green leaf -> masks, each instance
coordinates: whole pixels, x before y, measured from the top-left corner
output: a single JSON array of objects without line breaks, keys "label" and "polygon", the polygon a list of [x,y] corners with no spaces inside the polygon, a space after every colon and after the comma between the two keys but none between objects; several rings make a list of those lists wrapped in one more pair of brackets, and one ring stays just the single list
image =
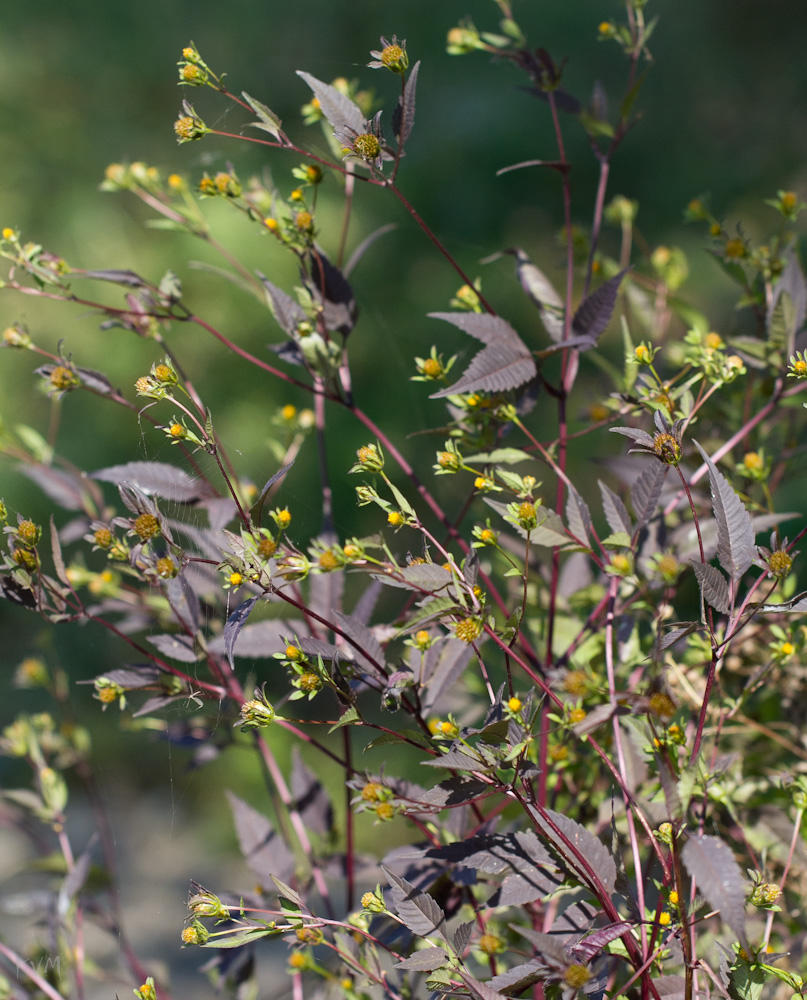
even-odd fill
[{"label": "green leaf", "polygon": [[407,729],[401,729],[399,733],[384,733],[366,745],[363,752],[365,753],[380,746],[393,743],[405,742],[407,739],[425,748],[431,748],[432,744],[430,740],[424,736],[423,732]]},{"label": "green leaf", "polygon": [[485,453],[480,453],[463,458],[465,462],[471,464],[517,464],[524,461],[534,461],[534,456],[522,450],[515,448],[501,448]]},{"label": "green leaf", "polygon": [[388,482],[387,484],[400,510],[413,517],[417,517],[416,512],[401,491],[392,483]]},{"label": "green leaf", "polygon": [[619,531],[611,534],[602,540],[602,545],[607,548],[631,548],[631,538],[625,531]]},{"label": "green leaf", "polygon": [[620,117],[621,121],[626,122],[632,112],[635,101],[646,80],[649,70],[649,66],[637,79],[633,86],[628,92],[623,99],[620,106]]},{"label": "green leaf", "polygon": [[340,718],[328,731],[330,733],[347,725],[362,723],[363,721],[355,705],[350,705]]},{"label": "green leaf", "polygon": [[246,929],[220,937],[212,937],[201,947],[211,949],[226,949],[242,947],[262,938],[280,933],[277,929],[269,928],[255,927]]}]

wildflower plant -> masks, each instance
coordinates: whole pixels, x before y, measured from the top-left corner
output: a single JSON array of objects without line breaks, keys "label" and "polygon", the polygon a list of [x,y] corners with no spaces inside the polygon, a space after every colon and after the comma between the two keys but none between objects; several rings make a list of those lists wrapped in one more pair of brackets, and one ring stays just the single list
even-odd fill
[{"label": "wildflower plant", "polygon": [[[176,739],[164,712],[210,723],[192,758],[197,768],[233,748],[250,748],[264,771],[273,820],[232,794],[231,814],[252,878],[210,891],[193,881],[177,945],[210,953],[213,978],[241,997],[265,989],[260,955],[283,956],[288,995],[346,998],[584,996],[758,997],[765,982],[803,996],[805,751],[802,731],[806,595],[797,588],[803,516],[776,509],[777,488],[801,449],[807,286],[793,229],[805,204],[790,190],[768,199],[772,231],[764,243],[725,228],[700,195],[685,210],[751,321],[737,333],[717,332],[685,295],[690,265],[681,249],[634,240],[638,205],[620,193],[606,201],[611,165],[630,138],[656,23],[640,0],[589,31],[627,66],[621,101],[584,103],[565,88],[564,63],[526,40],[509,0],[497,0],[499,27],[483,31],[466,19],[448,32],[448,54],[511,62],[557,146],[554,160],[527,159],[504,170],[551,170],[564,211],[564,272],[545,274],[524,248],[491,248],[499,277],[474,280],[397,186],[408,157],[417,157],[416,100],[420,61],[395,34],[371,51],[367,68],[400,88],[390,109],[357,82],[298,73],[311,92],[302,120],[325,128],[330,155],[292,140],[269,105],[231,89],[191,42],[181,52],[178,83],[243,115],[241,135],[218,131],[185,100],[173,129],[180,144],[219,138],[261,146],[276,178],[287,168],[290,194],[228,168],[189,180],[139,163],[109,166],[102,188],[138,197],[164,224],[220,251],[238,286],[265,303],[279,336],[269,356],[254,354],[199,313],[173,270],[159,278],[66,262],[8,226],[2,230],[3,308],[26,298],[26,324],[7,316],[3,348],[33,352],[54,407],[82,392],[141,421],[149,454],[91,473],[58,460],[32,429],[2,432],[1,451],[40,484],[57,509],[46,526],[2,504],[1,595],[54,627],[69,621],[110,629],[133,653],[88,681],[87,698]],[[59,905],[42,914],[70,975],[55,987],[36,972],[34,957],[0,946],[26,975],[7,995],[74,996],[95,969],[83,945],[86,922],[122,935],[121,915],[106,906],[89,874],[93,862],[115,878],[109,841],[66,832],[70,771],[91,772],[91,735],[58,719],[66,681],[40,664],[18,672],[19,683],[52,695],[56,709],[18,717],[0,736],[0,752],[27,765],[30,786],[6,793],[16,824],[58,851]],[[435,346],[403,373],[378,351],[372,379],[412,379],[433,403],[430,445],[378,423],[362,408],[366,387],[351,367],[361,255],[387,228],[359,246],[346,264],[352,204],[371,186],[417,224],[460,290],[429,314]],[[309,396],[311,408],[275,401],[264,422],[271,436],[265,484],[257,489],[221,437],[200,370],[175,344],[181,324],[213,338],[276,386]],[[45,345],[29,312],[36,297],[58,300],[142,340],[143,364],[123,391],[72,354]],[[205,208],[217,199],[249,233],[276,241],[301,275],[293,289],[249,268],[217,242]],[[563,136],[577,128],[586,133],[600,176],[594,206],[580,205]],[[321,478],[317,531],[299,528],[295,464],[314,458]],[[329,422],[339,409],[354,422],[355,463],[329,464]],[[143,1000],[169,995],[126,946],[123,972]],[[340,536],[333,494],[355,497],[361,531]],[[327,185],[338,186],[347,205],[341,232],[319,208]],[[517,287],[533,310],[517,331],[507,314]],[[86,278],[113,288],[113,303],[83,295]],[[777,815],[764,842],[753,832],[760,809]],[[603,395],[593,403],[581,388],[584,374],[595,372]],[[289,772],[278,754],[278,732],[296,745]],[[450,356],[449,330],[479,347]],[[341,793],[317,770],[322,761],[339,770]]]}]

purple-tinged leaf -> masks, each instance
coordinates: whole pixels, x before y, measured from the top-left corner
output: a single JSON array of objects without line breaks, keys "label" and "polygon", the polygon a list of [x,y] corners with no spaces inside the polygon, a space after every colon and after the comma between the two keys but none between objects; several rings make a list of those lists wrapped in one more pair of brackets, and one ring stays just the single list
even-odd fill
[{"label": "purple-tinged leaf", "polygon": [[294,464],[295,459],[284,466],[270,477],[264,485],[260,494],[260,498],[263,498],[268,491],[279,481],[284,477]]},{"label": "purple-tinged leaf", "polygon": [[464,971],[459,970],[458,974],[468,989],[469,996],[475,998],[475,1000],[506,1000],[503,994],[500,993],[486,984],[479,981]]},{"label": "purple-tinged leaf", "polygon": [[426,593],[435,593],[451,585],[454,581],[453,574],[439,565],[431,563],[423,563],[406,566],[389,574],[373,574],[373,577],[386,585]]},{"label": "purple-tinged leaf", "polygon": [[408,958],[395,964],[395,968],[422,972],[427,971],[432,971],[445,964],[448,959],[448,955],[446,951],[439,947],[428,947],[415,952]]},{"label": "purple-tinged leaf", "polygon": [[633,535],[633,528],[631,519],[623,502],[604,482],[598,481],[602,497],[603,509],[608,525],[613,533],[623,532],[629,536]]},{"label": "purple-tinged leaf", "polygon": [[165,634],[147,637],[148,641],[158,649],[162,654],[180,662],[196,662],[199,658],[192,638],[183,634]]},{"label": "purple-tinged leaf", "polygon": [[295,341],[291,340],[280,344],[271,344],[267,345],[268,349],[274,353],[281,360],[291,365],[301,367],[305,364],[302,352],[298,344]]},{"label": "purple-tinged leaf", "polygon": [[668,467],[661,463],[655,463],[643,471],[632,485],[630,492],[631,502],[637,522],[638,529],[644,527],[654,515],[666,476]]},{"label": "purple-tinged leaf", "polygon": [[358,135],[365,132],[366,120],[361,110],[354,102],[330,85],[323,82],[303,71],[297,71],[297,75],[301,77],[311,89],[319,102],[322,112],[335,131],[341,131],[346,125]]},{"label": "purple-tinged leaf", "polygon": [[385,668],[386,660],[384,651],[371,629],[358,618],[336,611],[331,613],[334,621],[347,636],[354,640],[359,648],[349,647],[354,656],[356,661],[367,669]]},{"label": "purple-tinged leaf", "polygon": [[176,502],[188,502],[215,495],[208,483],[200,478],[194,479],[183,470],[173,465],[157,462],[139,462],[135,461],[102,469],[89,474],[95,480],[134,487],[147,496],[157,496]]},{"label": "purple-tinged leaf", "polygon": [[558,890],[563,881],[552,862],[546,870],[536,866],[527,867],[522,865],[520,871],[505,878],[499,888],[489,901],[488,905],[493,907],[506,906],[521,906],[543,898]]},{"label": "purple-tinged leaf", "polygon": [[627,921],[619,921],[598,929],[573,945],[569,948],[581,962],[587,964],[612,941],[631,931],[633,925]]},{"label": "purple-tinged leaf", "polygon": [[626,714],[629,710],[617,704],[608,702],[598,705],[587,712],[584,719],[574,724],[572,728],[575,736],[579,738],[594,731],[602,725],[611,720],[615,715]]},{"label": "purple-tinged leaf", "polygon": [[[296,634],[297,630],[304,631],[306,627],[302,621],[272,619],[243,626],[237,637],[233,650],[233,656],[252,659],[272,657],[274,653],[281,652],[286,647],[285,636]],[[209,651],[216,654],[227,654],[224,635],[213,638],[208,644]]]},{"label": "purple-tinged leaf", "polygon": [[459,750],[451,750],[435,758],[431,758],[421,762],[421,766],[426,766],[439,767],[452,770],[474,771],[485,770],[485,765],[480,759],[472,757]]},{"label": "purple-tinged leaf", "polygon": [[541,321],[547,333],[554,342],[560,344],[563,338],[565,309],[561,298],[548,278],[530,259],[526,253],[518,246],[504,252],[513,254],[516,259],[516,271],[518,279],[525,293],[538,309]]},{"label": "purple-tinged leaf", "polygon": [[294,299],[267,279],[260,271],[256,271],[257,276],[263,285],[266,292],[269,305],[277,323],[287,335],[292,336],[300,323],[307,319],[304,311]]},{"label": "purple-tinged leaf", "polygon": [[566,507],[566,517],[570,532],[585,546],[590,548],[589,533],[592,528],[591,514],[587,505],[576,489],[570,487]]},{"label": "purple-tinged leaf", "polygon": [[[334,620],[336,612],[342,609],[345,584],[345,573],[343,569],[338,569],[325,573],[312,574],[309,578],[309,585],[308,608],[316,614],[328,620]],[[355,656],[355,649],[351,646],[345,646],[346,650],[350,650],[350,657]]]},{"label": "purple-tinged leaf", "polygon": [[104,672],[103,676],[111,682],[126,690],[135,690],[154,686],[159,684],[164,675],[160,669],[150,664],[139,665],[131,664],[123,668],[118,668]]},{"label": "purple-tinged leaf", "polygon": [[[529,807],[541,832],[564,860],[573,866],[588,885],[590,881],[585,862],[608,893],[613,892],[616,880],[616,866],[613,858],[602,841],[580,824],[564,815],[548,809],[540,811],[533,807]],[[565,841],[569,842],[574,850],[570,850]]]},{"label": "purple-tinged leaf", "polygon": [[791,245],[785,253],[786,264],[774,286],[770,304],[767,311],[767,329],[768,339],[775,342],[778,336],[783,352],[787,357],[792,353],[795,334],[803,327],[807,313],[807,284],[796,249]]},{"label": "purple-tinged leaf", "polygon": [[710,564],[706,564],[693,561],[691,564],[699,583],[704,600],[721,614],[728,614],[730,609],[730,596],[728,582],[718,569]]},{"label": "purple-tinged leaf", "polygon": [[393,133],[398,140],[399,146],[403,146],[411,132],[414,123],[415,111],[415,101],[417,80],[420,64],[418,60],[411,69],[404,88],[404,92],[393,113],[391,121]]},{"label": "purple-tinged leaf", "polygon": [[398,228],[396,223],[389,223],[379,227],[366,237],[356,248],[351,255],[343,270],[344,278],[349,278],[352,272],[361,260],[366,252],[378,238]]},{"label": "purple-tinged leaf", "polygon": [[405,879],[400,877],[383,865],[381,867],[390,885],[392,900],[398,915],[408,929],[418,936],[425,936],[437,933],[445,938],[445,913],[430,895],[419,890]]},{"label": "purple-tinged leaf", "polygon": [[659,639],[659,649],[665,649],[673,645],[681,639],[697,630],[700,626],[699,622],[694,621],[692,622],[680,622],[675,624],[664,636]]},{"label": "purple-tinged leaf", "polygon": [[295,806],[303,821],[304,827],[324,836],[333,830],[333,808],[330,798],[317,777],[302,761],[299,749],[296,745],[292,753],[291,790],[295,800]]},{"label": "purple-tinged leaf", "polygon": [[66,510],[85,510],[84,495],[85,489],[77,477],[65,471],[53,468],[48,465],[21,463],[16,466],[17,471],[29,478],[44,492],[47,497]]},{"label": "purple-tinged leaf", "polygon": [[0,596],[1,596],[13,603],[32,609],[37,607],[37,599],[33,592],[28,588],[24,587],[10,576],[0,576]]},{"label": "purple-tinged leaf", "polygon": [[382,586],[380,582],[376,580],[372,580],[365,589],[355,604],[352,617],[358,622],[366,626],[369,624],[371,618],[378,600],[382,591]]},{"label": "purple-tinged leaf", "polygon": [[71,277],[85,278],[110,282],[126,287],[139,288],[148,286],[148,282],[131,270],[125,270],[108,269],[104,270],[91,270],[71,271]]},{"label": "purple-tinged leaf", "polygon": [[56,574],[60,582],[70,587],[71,585],[66,572],[58,531],[52,514],[50,516],[50,534],[52,558]]},{"label": "purple-tinged leaf", "polygon": [[532,960],[532,961],[516,966],[492,978],[487,985],[494,990],[499,990],[505,997],[519,997],[531,986],[545,978],[547,969],[546,965],[540,960]]},{"label": "purple-tinged leaf", "polygon": [[[557,88],[551,91],[555,105],[560,110],[570,114],[575,115],[580,114],[582,107],[579,100],[560,88]],[[524,91],[545,102],[549,101],[549,93],[540,86],[530,87],[523,86],[516,88]]]},{"label": "purple-tinged leaf", "polygon": [[685,977],[676,975],[666,975],[658,978],[654,978],[653,984],[662,1000],[684,1000],[686,983]]},{"label": "purple-tinged leaf", "polygon": [[456,775],[439,783],[427,791],[417,802],[418,812],[421,805],[426,805],[432,810],[441,810],[445,808],[453,808],[471,801],[475,799],[490,789],[490,784],[465,776]]},{"label": "purple-tinged leaf", "polygon": [[587,297],[579,306],[573,318],[572,325],[572,333],[581,337],[585,336],[591,340],[593,346],[609,323],[615,307],[620,284],[626,272],[623,270],[606,282]]},{"label": "purple-tinged leaf", "polygon": [[807,612],[807,591],[800,593],[788,601],[780,604],[766,604],[750,605],[756,610],[761,613],[791,613],[798,612],[802,613]]},{"label": "purple-tinged leaf", "polygon": [[223,629],[224,650],[232,670],[234,670],[234,647],[237,639],[246,622],[249,615],[258,599],[257,597],[252,597],[241,603],[228,617]]},{"label": "purple-tinged leaf", "polygon": [[448,639],[439,646],[439,658],[433,670],[425,681],[426,689],[425,697],[422,698],[424,712],[430,711],[444,691],[453,687],[458,681],[474,653],[472,646],[456,639]]},{"label": "purple-tinged leaf", "polygon": [[737,581],[748,569],[756,558],[755,534],[749,513],[732,487],[699,444],[694,442],[708,469],[713,503],[713,510],[718,531],[718,557],[721,564],[733,581]]},{"label": "purple-tinged leaf", "polygon": [[719,837],[708,835],[690,835],[682,851],[682,860],[688,872],[697,885],[697,889],[713,909],[719,910],[723,921],[731,929],[748,953],[752,951],[745,935],[745,898],[748,885],[729,847]]},{"label": "purple-tinged leaf", "polygon": [[281,898],[304,910],[308,910],[301,897],[292,887],[276,876],[272,874],[271,879],[275,886]]},{"label": "purple-tinged leaf", "polygon": [[529,350],[514,329],[502,318],[486,314],[466,313],[430,313],[430,317],[447,321],[489,346],[476,355],[457,383],[450,387],[433,394],[430,398],[440,398],[454,394],[480,390],[495,392],[516,388],[534,378],[537,373],[535,362]]},{"label": "purple-tinged leaf", "polygon": [[64,918],[68,912],[71,904],[81,891],[84,886],[90,871],[92,849],[98,839],[97,833],[92,836],[87,847],[75,861],[62,882],[58,895],[57,912],[60,918]]}]

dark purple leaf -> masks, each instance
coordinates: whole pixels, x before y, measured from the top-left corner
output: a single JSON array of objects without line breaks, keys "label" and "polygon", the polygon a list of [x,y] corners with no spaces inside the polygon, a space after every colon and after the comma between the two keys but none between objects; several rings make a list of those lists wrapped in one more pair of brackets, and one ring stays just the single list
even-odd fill
[{"label": "dark purple leaf", "polygon": [[352,646],[349,647],[357,662],[369,670],[386,667],[386,660],[383,648],[378,641],[372,631],[364,622],[354,615],[346,615],[334,610],[332,617],[334,621],[344,633],[356,642],[358,649]]},{"label": "dark purple leaf", "polygon": [[505,997],[519,997],[531,986],[546,977],[546,966],[541,960],[533,960],[514,967],[505,972],[494,977],[488,981],[489,987],[502,992]]},{"label": "dark purple leaf", "polygon": [[161,682],[163,675],[160,669],[150,664],[142,665],[127,665],[127,667],[114,669],[103,674],[104,678],[126,690],[135,690],[153,686]]},{"label": "dark purple leaf", "polygon": [[291,461],[271,476],[268,481],[264,485],[260,494],[260,498],[263,498],[267,491],[285,476],[288,471],[293,467],[295,459]]},{"label": "dark purple leaf", "polygon": [[629,536],[633,534],[633,529],[631,519],[623,502],[604,482],[598,481],[601,493],[605,517],[612,532],[617,533],[624,532]]},{"label": "dark purple leaf", "polygon": [[558,876],[555,868],[546,871],[534,866],[528,871],[522,871],[505,877],[501,885],[491,898],[488,905],[493,907],[506,906],[520,906],[543,898],[557,890],[563,881]]},{"label": "dark purple leaf", "polygon": [[585,546],[590,548],[589,536],[592,526],[591,516],[587,504],[576,490],[572,486],[569,491],[566,508],[566,517],[570,532]]},{"label": "dark purple leaf", "polygon": [[572,331],[575,335],[589,337],[594,344],[607,326],[613,313],[620,285],[625,273],[625,269],[606,282],[587,297],[579,306],[572,321]]},{"label": "dark purple leaf", "polygon": [[767,331],[769,340],[775,340],[776,326],[776,319],[780,317],[782,347],[786,356],[792,353],[795,334],[801,329],[807,316],[807,284],[796,249],[791,245],[784,254],[786,264],[773,288],[773,292],[767,312]]},{"label": "dark purple leaf", "polygon": [[106,468],[89,474],[95,480],[134,487],[147,496],[157,496],[176,502],[187,502],[215,495],[207,482],[200,478],[194,479],[183,470],[170,464],[157,462],[131,462],[124,464]]},{"label": "dark purple leaf", "polygon": [[32,609],[37,607],[37,601],[35,596],[31,590],[19,584],[11,576],[0,576],[0,595],[13,603]]},{"label": "dark purple leaf", "polygon": [[[579,101],[571,95],[561,89],[555,89],[551,91],[556,105],[558,109],[567,113],[575,115],[580,113],[582,107]],[[530,94],[547,103],[549,99],[548,92],[541,88],[542,87],[519,87],[518,89]]]},{"label": "dark purple leaf", "polygon": [[295,341],[291,340],[280,344],[271,344],[267,345],[269,350],[276,354],[279,358],[289,364],[301,367],[305,364],[303,356],[299,346]]},{"label": "dark purple leaf", "polygon": [[424,766],[441,767],[447,769],[454,770],[475,771],[482,770],[486,767],[483,762],[464,753],[458,750],[449,750],[448,752],[436,758],[431,758],[420,763]]},{"label": "dark purple leaf", "polygon": [[665,649],[673,645],[679,640],[697,630],[700,626],[700,622],[682,622],[677,624],[659,640],[659,649]]},{"label": "dark purple leaf", "polygon": [[268,882],[273,873],[281,873],[290,878],[294,870],[294,856],[284,843],[274,832],[272,825],[268,819],[228,789],[226,793],[231,808],[235,830],[241,852],[246,862],[256,875],[264,881]]},{"label": "dark purple leaf", "polygon": [[297,75],[301,77],[313,91],[319,102],[322,112],[335,131],[341,131],[346,125],[358,135],[364,133],[366,124],[364,115],[357,105],[335,88],[302,71],[297,71]]},{"label": "dark purple leaf", "polygon": [[461,958],[467,946],[474,928],[476,924],[474,920],[461,923],[457,926],[453,934],[454,945],[457,955]]},{"label": "dark purple leaf", "polygon": [[401,147],[405,144],[414,124],[415,108],[415,99],[417,80],[420,64],[419,60],[412,68],[404,88],[403,96],[399,101],[392,115],[391,121],[393,133],[396,137]]},{"label": "dark purple leaf", "polygon": [[314,301],[321,307],[326,327],[330,332],[338,332],[346,336],[354,328],[358,313],[355,297],[349,283],[340,269],[332,264],[321,248],[317,247],[308,253],[310,276],[303,274],[303,280],[310,292]]},{"label": "dark purple leaf", "polygon": [[430,895],[419,890],[405,879],[398,876],[382,864],[381,867],[391,887],[391,896],[397,913],[407,928],[417,935],[425,936],[437,933],[445,938],[445,915],[440,907]]},{"label": "dark purple leaf", "polygon": [[51,551],[55,571],[59,581],[67,586],[71,586],[67,576],[61,548],[59,536],[52,513],[50,516],[50,529]]},{"label": "dark purple leaf", "polygon": [[443,965],[448,960],[448,953],[441,948],[437,947],[428,947],[415,952],[408,958],[395,964],[395,968],[417,971],[432,971]]},{"label": "dark purple leaf", "polygon": [[424,682],[426,687],[426,693],[423,699],[423,708],[425,712],[429,712],[444,691],[453,687],[458,681],[474,653],[473,648],[460,640],[454,639],[447,639],[438,647],[431,647],[439,651],[439,658],[436,664]]},{"label": "dark purple leaf", "polygon": [[630,438],[635,443],[647,448],[653,448],[654,438],[648,433],[642,429],[623,426],[618,427],[612,427],[608,430],[613,433],[617,433]]},{"label": "dark purple leaf", "polygon": [[627,921],[619,921],[598,929],[578,942],[572,945],[570,949],[581,962],[587,964],[612,941],[629,932],[633,925]]},{"label": "dark purple leaf", "polygon": [[139,288],[148,286],[148,282],[131,270],[122,270],[109,269],[105,270],[95,270],[71,271],[71,277],[75,277],[106,281],[128,287]]},{"label": "dark purple leaf", "polygon": [[354,657],[352,649],[341,650],[332,643],[308,636],[294,636],[286,630],[287,644],[293,640],[306,655],[314,658],[321,656],[323,660],[330,661],[346,660],[353,661]]},{"label": "dark purple leaf", "polygon": [[389,586],[428,593],[434,593],[451,585],[454,579],[453,574],[439,565],[432,563],[407,565],[393,574],[374,574],[374,578]]},{"label": "dark purple leaf", "polygon": [[273,314],[278,324],[287,335],[292,336],[295,332],[299,324],[307,318],[305,312],[294,299],[267,279],[260,271],[256,271],[257,276],[263,285]]},{"label": "dark purple leaf", "polygon": [[[308,607],[314,614],[322,617],[329,621],[333,620],[337,612],[342,609],[345,584],[345,573],[343,569],[338,569],[327,573],[313,574],[309,577],[309,586]],[[354,655],[353,648],[347,645],[346,650],[352,659]]]},{"label": "dark purple leaf", "polygon": [[241,603],[228,617],[223,629],[224,650],[232,670],[234,670],[234,647],[237,639],[246,622],[249,615],[258,599],[257,597],[252,597]]},{"label": "dark purple leaf", "polygon": [[729,586],[727,581],[717,568],[707,563],[693,562],[691,564],[699,583],[704,600],[721,614],[729,614],[730,600]]},{"label": "dark purple leaf", "polygon": [[720,911],[723,920],[750,955],[751,949],[745,935],[745,898],[748,885],[729,847],[719,837],[708,835],[690,835],[682,849],[682,860],[692,879],[696,882],[698,891],[705,897],[711,907]]},{"label": "dark purple leaf", "polygon": [[476,779],[457,775],[441,782],[427,791],[418,801],[417,806],[426,805],[433,809],[438,811],[444,808],[455,807],[473,800],[490,789],[489,784]]},{"label": "dark purple leaf", "polygon": [[537,373],[535,362],[530,352],[514,329],[504,319],[486,314],[466,313],[430,313],[430,317],[447,321],[489,346],[476,355],[458,382],[451,387],[432,394],[431,398],[439,398],[453,394],[479,390],[497,392],[515,388],[531,380]]},{"label": "dark purple leaf", "polygon": [[686,982],[684,976],[672,975],[666,975],[653,979],[653,984],[660,997],[664,1000],[684,1000],[686,988]]},{"label": "dark purple leaf", "polygon": [[521,248],[515,247],[504,252],[515,255],[517,277],[526,295],[538,307],[540,319],[551,339],[559,345],[563,338],[565,309],[561,298],[550,281]]},{"label": "dark purple leaf", "polygon": [[637,527],[644,527],[653,516],[663,487],[668,467],[661,463],[655,463],[643,471],[632,485],[630,492],[631,502],[637,521]]},{"label": "dark purple leaf", "polygon": [[708,469],[713,503],[713,509],[718,531],[718,559],[733,581],[738,581],[756,559],[755,533],[748,511],[732,487],[698,443],[694,441]]}]

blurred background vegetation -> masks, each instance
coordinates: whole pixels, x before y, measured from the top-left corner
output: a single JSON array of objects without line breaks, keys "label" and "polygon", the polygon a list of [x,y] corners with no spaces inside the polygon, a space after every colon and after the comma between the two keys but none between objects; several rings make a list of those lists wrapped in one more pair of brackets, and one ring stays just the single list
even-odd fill
[{"label": "blurred background vegetation", "polygon": [[[511,263],[478,263],[504,246],[520,245],[555,279],[560,275],[562,210],[558,175],[528,169],[496,178],[496,169],[524,159],[556,157],[548,107],[517,88],[524,82],[508,64],[496,65],[481,53],[458,59],[445,54],[445,33],[467,15],[482,29],[495,30],[498,12],[491,0],[310,0],[302,4],[146,0],[84,4],[38,0],[33,4],[3,4],[0,12],[0,123],[5,153],[0,160],[0,221],[82,268],[130,268],[153,280],[175,269],[194,310],[260,357],[281,336],[269,313],[225,282],[188,266],[189,259],[216,260],[189,237],[147,229],[148,212],[133,197],[98,192],[107,163],[140,161],[195,180],[232,162],[241,178],[266,170],[284,196],[292,189],[295,157],[216,137],[179,147],[171,130],[183,97],[190,98],[210,126],[237,133],[249,118],[216,93],[177,88],[175,63],[190,39],[235,93],[245,90],[274,108],[297,143],[327,149],[320,128],[302,126],[298,110],[311,94],[294,72],[301,68],[326,81],[343,75],[375,89],[387,121],[397,95],[397,80],[364,67],[381,34],[406,38],[412,60],[421,59],[416,124],[399,178],[401,189],[504,315],[521,331],[535,331],[534,316],[516,288]],[[650,45],[655,61],[637,105],[645,113],[616,156],[609,191],[639,201],[638,228],[645,246],[680,245],[689,257],[691,275],[681,292],[709,317],[713,328],[730,335],[746,322],[736,310],[734,291],[708,254],[704,227],[683,225],[683,210],[691,198],[709,192],[712,211],[732,229],[739,218],[751,237],[777,228],[776,216],[761,203],[781,188],[807,194],[807,78],[803,57],[807,7],[795,0],[652,0],[646,16],[661,16]],[[439,422],[442,405],[408,377],[433,342],[447,354],[470,347],[461,334],[424,316],[447,307],[459,281],[392,197],[358,185],[351,245],[386,221],[399,227],[376,244],[354,276],[362,317],[350,340],[359,402],[394,438]],[[237,757],[189,777],[164,743],[145,751],[143,735],[123,730],[111,711],[101,727],[87,688],[76,688],[72,696],[79,720],[90,719],[105,756],[105,773],[119,801],[173,801],[162,828],[188,828],[183,809],[193,810],[195,832],[188,842],[158,838],[180,885],[190,874],[204,882],[222,875],[210,843],[232,843],[220,787],[232,780]],[[282,404],[310,402],[250,370],[197,330],[177,327],[171,335],[242,472],[260,485],[276,468],[266,445],[273,415]],[[598,23],[625,16],[615,0],[516,0],[513,12],[533,45],[545,47],[558,62],[568,56],[563,86],[587,105],[597,79],[616,109],[623,93],[627,64],[616,45],[597,42]],[[0,292],[0,323],[25,322],[35,342],[53,351],[60,340],[78,364],[102,370],[133,399],[132,383],[157,359],[153,346],[119,330],[99,332],[97,320],[75,309]],[[124,411],[77,392],[65,399],[57,440],[58,451],[88,470],[135,459],[176,460],[166,445]],[[37,655],[81,679],[126,661],[123,645],[81,627],[45,628],[19,609],[1,604],[5,677],[26,655]],[[24,422],[46,435],[54,415],[32,372],[34,355],[6,350],[0,354],[0,418],[8,429]],[[292,287],[295,269],[275,244],[224,204],[206,203],[218,239],[281,286]],[[365,435],[344,413],[334,412],[331,433],[337,523],[345,534],[359,529],[346,467]],[[574,223],[589,225],[597,170],[582,128],[570,117],[563,122],[573,171]],[[294,510],[301,536],[317,529],[319,489],[311,461],[300,460],[279,497]],[[49,505],[8,461],[0,459],[0,492],[10,509],[46,522]],[[329,179],[318,218],[324,249],[335,252],[341,215],[338,185]],[[170,942],[162,947],[152,926],[146,946],[171,955],[182,917],[182,888],[165,914]],[[17,707],[43,708],[33,691],[5,697],[0,723],[8,723]],[[433,440],[411,438],[405,451],[426,469],[433,460]],[[142,839],[148,843],[157,810],[143,806]],[[245,775],[241,792],[259,802],[258,778]],[[580,411],[595,399],[596,383],[582,383]],[[604,236],[606,250],[617,251],[618,232]],[[97,292],[115,303],[114,288]],[[148,906],[140,893],[132,910]],[[11,780],[4,760],[0,777]]]}]

